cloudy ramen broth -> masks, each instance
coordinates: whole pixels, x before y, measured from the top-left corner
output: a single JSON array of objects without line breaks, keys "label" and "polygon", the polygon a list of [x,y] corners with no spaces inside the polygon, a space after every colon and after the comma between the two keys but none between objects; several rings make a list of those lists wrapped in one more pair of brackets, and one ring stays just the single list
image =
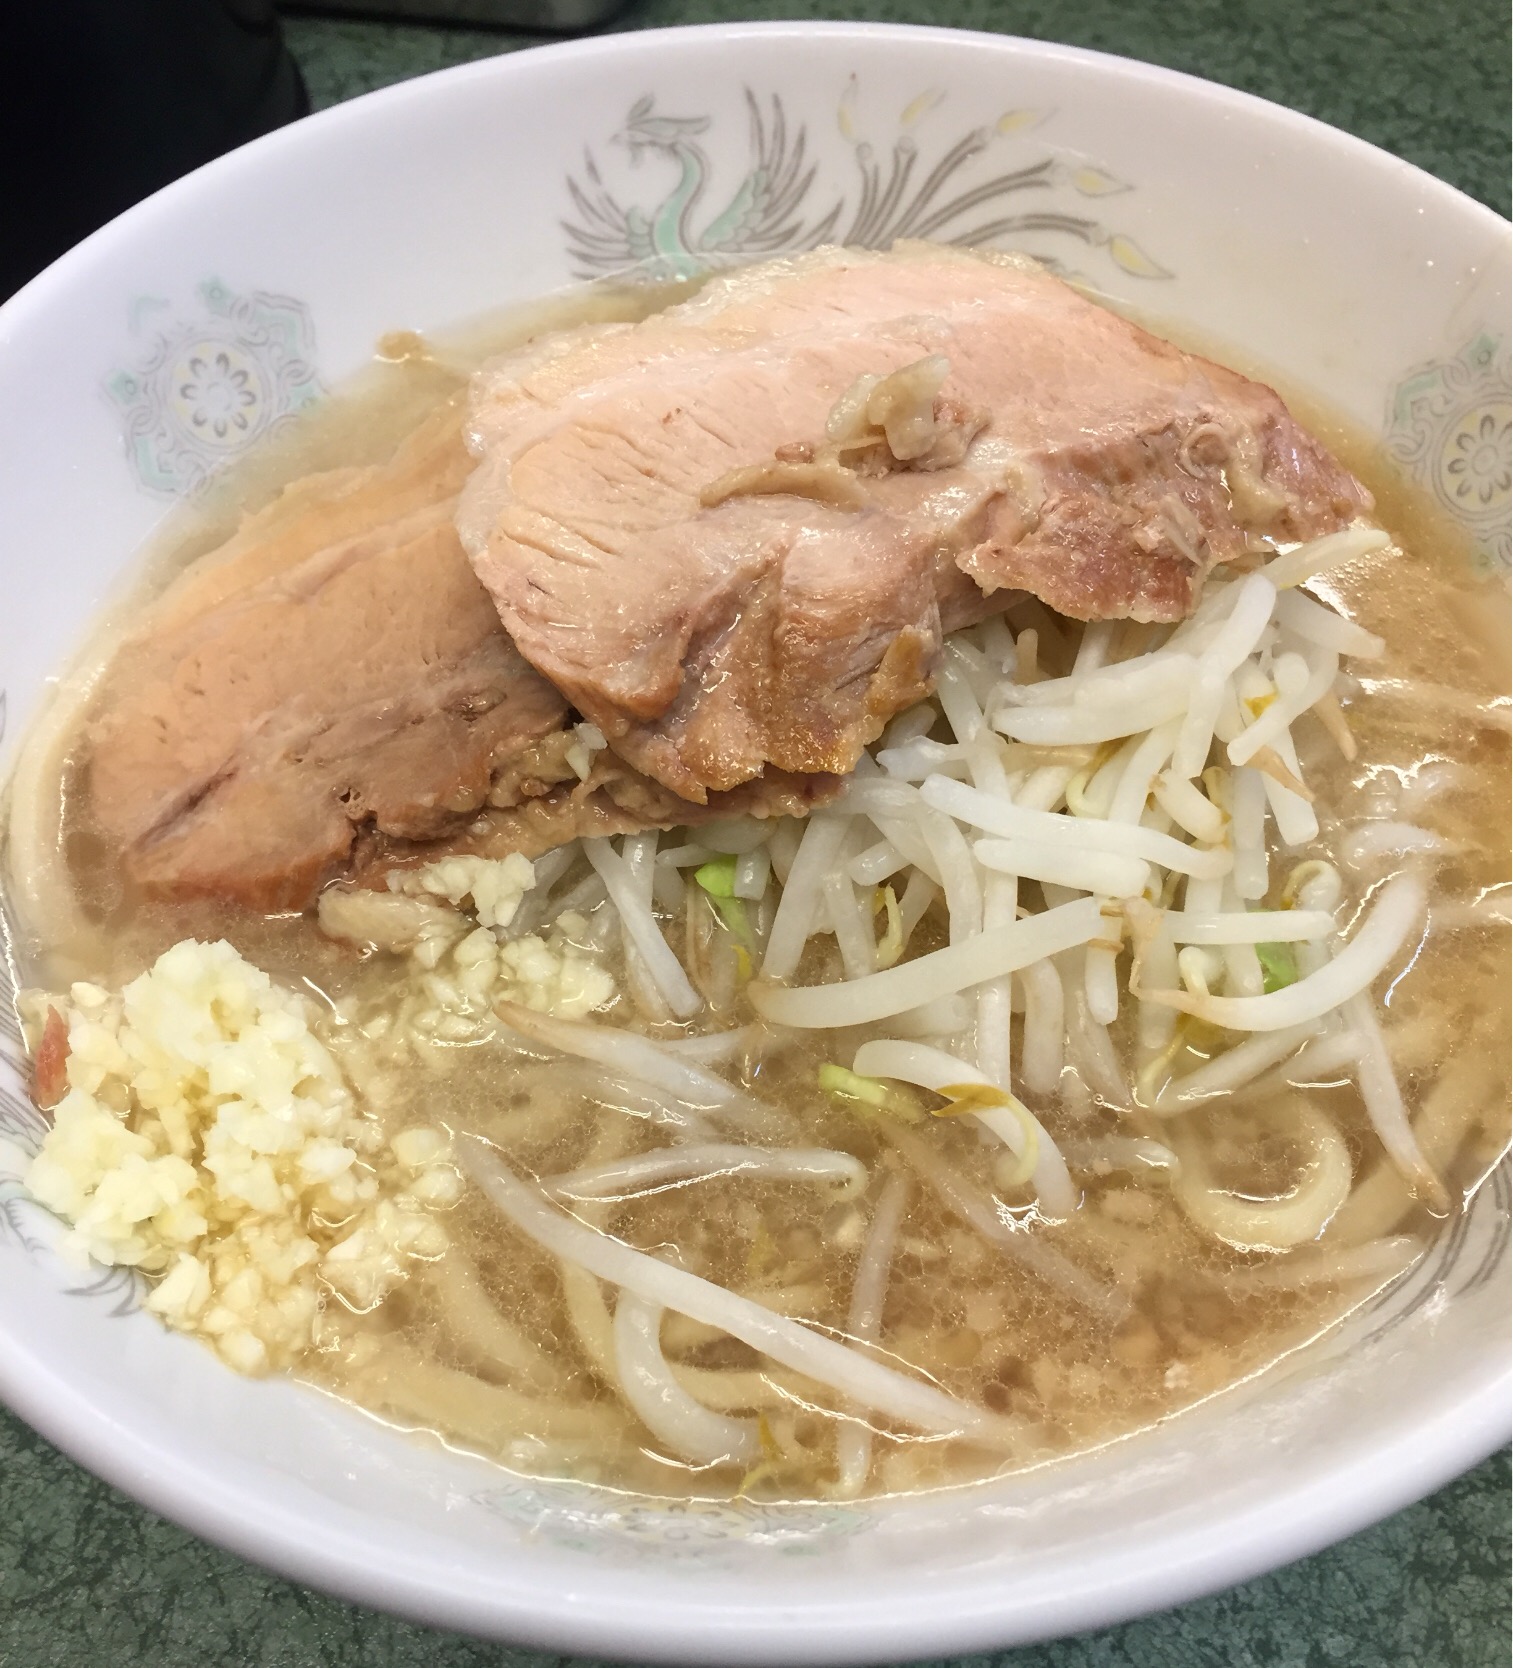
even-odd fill
[{"label": "cloudy ramen broth", "polygon": [[[1412,1189],[1385,1155],[1338,1032],[1288,1033],[1236,1092],[1174,1102],[1172,1086],[1255,1037],[1168,1009],[1166,1027],[1126,996],[1106,1030],[1089,1017],[1081,947],[1056,953],[1067,1036],[1030,1071],[1028,1023],[1044,1024],[1044,989],[1013,979],[1014,1084],[1068,1164],[1076,1206],[1059,1221],[1026,1186],[1036,1155],[990,1137],[959,1088],[835,1076],[870,1038],[901,1037],[895,1021],[812,1031],[757,1023],[745,976],[771,944],[779,877],[798,862],[800,824],[770,837],[772,878],[733,928],[688,865],[656,890],[660,926],[707,1002],[689,1024],[652,1021],[644,1012],[645,969],[627,968],[621,933],[582,855],[539,890],[576,904],[620,994],[596,1021],[668,1039],[726,1038],[681,1060],[729,1085],[751,1123],[721,1122],[708,1099],[676,1130],[676,1095],[476,1013],[449,1036],[407,1022],[423,1004],[414,962],[330,941],[311,920],[142,901],[125,889],[70,791],[71,751],[87,702],[34,744],[22,786],[62,830],[77,912],[72,930],[25,936],[46,887],[16,883],[23,982],[55,991],[82,977],[116,990],[178,939],[222,937],[284,984],[320,994],[315,1029],[345,1070],[365,1111],[392,1133],[416,1123],[484,1136],[515,1178],[551,1180],[572,1218],[832,1339],[863,1338],[876,1360],[985,1414],[971,1440],[951,1440],[759,1351],[708,1321],[619,1296],[615,1285],[519,1230],[477,1184],[442,1211],[449,1245],[371,1307],[329,1290],[296,1372],[380,1417],[518,1468],[656,1492],[803,1498],[936,1487],[1082,1450],[1174,1414],[1293,1352],[1412,1264],[1504,1152],[1508,1135],[1506,598],[1500,584],[1474,579],[1459,533],[1346,432],[1315,411],[1313,426],[1370,488],[1400,550],[1330,569],[1311,590],[1388,645],[1381,659],[1349,662],[1342,706],[1357,756],[1342,757],[1339,722],[1306,714],[1294,728],[1300,769],[1315,794],[1318,839],[1271,857],[1262,909],[1309,902],[1299,864],[1323,858],[1341,875],[1340,928],[1350,934],[1400,871],[1427,877],[1431,914],[1375,982],[1382,1030],[1423,1157],[1446,1187]],[[392,338],[385,363],[211,494],[149,561],[148,592],[217,541],[282,480],[338,463],[380,458],[437,401],[459,400],[465,364],[501,338],[441,349]],[[744,1170],[729,1155],[700,1174],[616,1175],[611,1167],[690,1137],[696,1146],[748,1144],[829,1154],[819,1177]],[[625,1384],[638,1359],[666,1374],[715,1424],[682,1441],[646,1424]],[[1083,630],[1031,603],[1010,609],[1007,625],[1045,678],[1071,671]],[[948,943],[940,891],[920,903],[899,874],[875,928],[902,897],[910,960]],[[1352,1182],[1320,1230],[1295,1235],[1278,1225],[1343,1152]],[[847,974],[834,931],[802,939],[793,982],[818,985]],[[508,326],[515,337],[579,316],[632,316],[645,300],[603,295]],[[894,723],[903,746],[953,742],[953,718],[936,708]],[[1090,745],[1046,752],[1090,793],[1111,752]],[[1111,662],[1143,652],[1152,633],[1122,626],[1108,634]],[[1072,895],[1022,879],[1018,902],[1036,910]],[[927,1043],[971,1056],[971,1035],[944,1022]],[[1193,912],[1195,882],[1174,881],[1160,902]],[[879,835],[863,818],[844,850],[852,860]],[[661,836],[662,854],[701,841],[696,830]],[[1127,986],[1131,927],[1117,977]]]}]

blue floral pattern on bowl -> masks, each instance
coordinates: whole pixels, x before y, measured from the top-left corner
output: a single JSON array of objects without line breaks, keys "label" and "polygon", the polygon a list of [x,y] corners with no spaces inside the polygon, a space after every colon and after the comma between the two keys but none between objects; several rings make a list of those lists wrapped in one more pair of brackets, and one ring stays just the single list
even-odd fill
[{"label": "blue floral pattern on bowl", "polygon": [[[724,177],[701,139],[717,121],[710,114],[661,114],[650,93],[636,100],[603,151],[587,150],[581,173],[566,180],[572,215],[563,224],[578,277],[621,275],[651,284],[688,280],[723,267],[834,243],[877,249],[904,238],[1022,250],[1065,272],[1069,247],[1101,248],[1119,271],[1137,278],[1168,278],[1173,275],[1126,234],[1073,207],[1078,202],[1123,194],[1134,187],[1096,163],[1061,154],[1014,155],[1012,148],[1054,112],[1017,108],[946,143],[925,144],[914,131],[945,99],[939,88],[920,93],[903,108],[895,132],[882,148],[859,130],[854,76],[836,106],[838,127],[850,148],[855,177],[828,179],[811,160],[808,129],[791,119],[780,96],[744,93],[748,138],[742,172]],[[649,161],[669,166],[676,174],[659,197],[630,199],[630,173]]]},{"label": "blue floral pattern on bowl", "polygon": [[[194,492],[226,463],[320,397],[322,388],[315,366],[314,329],[307,306],[291,297],[260,291],[241,296],[213,277],[197,286],[198,310],[186,317],[175,316],[153,332],[147,352],[130,368],[117,368],[106,381],[106,394],[122,413],[128,461],[143,486],[154,493],[178,497]],[[133,311],[138,329],[169,304],[148,299]]]},{"label": "blue floral pattern on bowl", "polygon": [[1508,335],[1479,331],[1453,355],[1416,366],[1395,387],[1388,403],[1383,436],[1386,451],[1433,494],[1443,508],[1470,529],[1489,564],[1507,570],[1510,564],[1510,508],[1513,504],[1513,392]]}]

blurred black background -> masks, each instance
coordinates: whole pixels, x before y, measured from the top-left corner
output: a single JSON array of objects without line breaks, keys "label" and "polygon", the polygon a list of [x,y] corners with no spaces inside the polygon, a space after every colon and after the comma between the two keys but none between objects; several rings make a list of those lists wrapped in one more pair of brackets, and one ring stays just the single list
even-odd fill
[{"label": "blurred black background", "polygon": [[[0,0],[0,301],[58,256],[124,209],[190,170],[309,111],[310,101],[299,70],[286,44],[274,0]],[[314,0],[289,9],[363,17],[403,16],[414,22],[491,24],[477,36],[484,43],[500,40],[499,26],[513,24],[536,33],[583,27],[606,19],[624,0]]]},{"label": "blurred black background", "polygon": [[0,0],[0,286],[1,300],[66,249],[136,201],[198,165],[307,111],[309,98],[284,42],[272,0]]}]

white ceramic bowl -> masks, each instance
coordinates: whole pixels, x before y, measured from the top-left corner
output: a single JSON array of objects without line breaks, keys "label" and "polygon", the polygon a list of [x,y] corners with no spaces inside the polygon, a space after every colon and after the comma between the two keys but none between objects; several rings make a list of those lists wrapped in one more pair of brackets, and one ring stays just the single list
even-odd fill
[{"label": "white ceramic bowl", "polygon": [[[168,508],[229,456],[363,364],[383,330],[438,326],[548,291],[654,243],[668,272],[794,244],[823,225],[854,226],[868,179],[913,164],[906,191],[863,234],[993,235],[1056,260],[1149,315],[1176,318],[1326,397],[1368,428],[1477,535],[1487,563],[1508,564],[1509,227],[1426,174],[1286,110],[1167,72],[1055,46],[930,30],[781,24],[633,34],[552,47],[456,69],[364,98],[259,141],[165,190],[76,248],[0,311],[0,659],[13,741],[123,565]],[[307,1583],[428,1621],[561,1650],[696,1662],[860,1662],[1012,1644],[1165,1606],[1307,1553],[1436,1487],[1508,1437],[1507,1185],[1491,1191],[1409,1282],[1285,1370],[1111,1450],[975,1493],[866,1508],[670,1507],[515,1479],[468,1458],[432,1452],[291,1383],[242,1381],[138,1311],[131,1281],[73,1272],[52,1255],[53,1226],[14,1183],[37,1132],[12,1069],[0,1100],[0,1390],[19,1413],[89,1468],[196,1532]],[[741,240],[714,219],[756,168],[795,160],[795,200]]]}]

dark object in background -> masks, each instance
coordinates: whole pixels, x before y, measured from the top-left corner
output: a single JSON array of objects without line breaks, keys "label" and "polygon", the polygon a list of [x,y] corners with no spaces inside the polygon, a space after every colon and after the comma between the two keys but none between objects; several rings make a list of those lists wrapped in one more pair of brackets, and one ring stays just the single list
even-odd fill
[{"label": "dark object in background", "polygon": [[627,0],[290,0],[285,10],[385,18],[437,24],[458,23],[548,31],[575,31],[601,23],[623,7]]},{"label": "dark object in background", "polygon": [[272,0],[0,0],[0,299],[9,294],[80,239],[141,198],[222,153],[308,112],[309,104],[303,83],[282,39]]}]

